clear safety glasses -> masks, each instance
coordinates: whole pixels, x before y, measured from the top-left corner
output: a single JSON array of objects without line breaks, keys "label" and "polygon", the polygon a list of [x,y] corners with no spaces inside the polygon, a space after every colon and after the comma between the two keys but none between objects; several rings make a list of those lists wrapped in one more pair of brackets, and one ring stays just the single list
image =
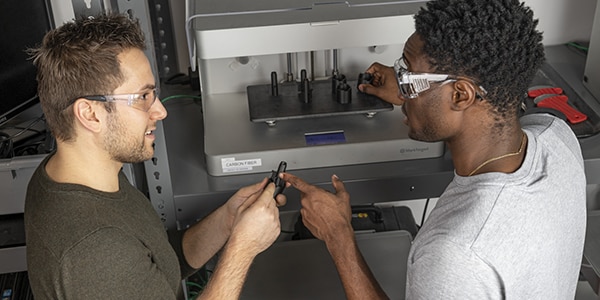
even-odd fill
[{"label": "clear safety glasses", "polygon": [[[395,73],[398,81],[400,97],[401,96],[406,99],[414,99],[418,97],[419,93],[426,91],[431,87],[430,83],[440,83],[444,84],[462,79],[467,79],[475,83],[475,80],[467,77],[444,74],[424,73],[417,73],[409,72],[403,57],[400,57],[394,64]],[[481,92],[477,91],[477,97],[482,99],[486,92],[481,86],[477,85]]]},{"label": "clear safety glasses", "polygon": [[158,88],[155,88],[145,93],[119,94],[109,95],[94,95],[84,96],[76,98],[73,102],[77,99],[82,98],[94,101],[109,102],[124,101],[129,106],[145,112],[148,112],[156,100],[159,96],[159,92]]}]

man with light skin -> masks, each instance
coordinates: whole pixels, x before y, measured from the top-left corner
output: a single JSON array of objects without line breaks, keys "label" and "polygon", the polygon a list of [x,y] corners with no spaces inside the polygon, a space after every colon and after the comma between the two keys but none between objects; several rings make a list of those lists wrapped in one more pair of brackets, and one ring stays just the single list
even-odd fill
[{"label": "man with light skin", "polygon": [[[374,76],[373,84],[362,84],[360,90],[402,107],[410,138],[424,142],[444,141],[452,156],[455,175],[415,237],[408,257],[406,299],[573,299],[580,270],[586,226],[586,182],[581,151],[578,141],[568,124],[553,116],[541,113],[519,117],[519,107],[544,57],[541,32],[537,31],[532,11],[517,0],[435,0],[428,2],[415,16],[415,31],[405,43],[404,50],[392,68],[375,62],[366,72]],[[386,293],[370,270],[357,247],[351,222],[350,197],[338,175],[331,176],[334,193],[317,187],[285,172],[281,177],[302,193],[302,220],[314,235],[325,242],[341,278],[348,299],[387,299]]]},{"label": "man with light skin", "polygon": [[144,38],[138,22],[120,14],[109,14],[87,19],[77,19],[49,32],[40,47],[31,51],[38,70],[39,94],[48,125],[57,141],[57,150],[44,159],[30,181],[25,207],[25,219],[28,272],[35,299],[180,299],[184,296],[181,280],[200,268],[219,251],[221,251],[216,268],[199,299],[235,299],[239,297],[246,275],[255,256],[270,246],[280,233],[278,206],[286,202],[284,195],[273,198],[274,186],[267,178],[256,184],[241,188],[227,202],[205,218],[185,231],[167,233],[148,199],[128,182],[121,170],[124,163],[137,163],[153,158],[156,124],[168,115],[158,96],[158,85],[144,52]]}]

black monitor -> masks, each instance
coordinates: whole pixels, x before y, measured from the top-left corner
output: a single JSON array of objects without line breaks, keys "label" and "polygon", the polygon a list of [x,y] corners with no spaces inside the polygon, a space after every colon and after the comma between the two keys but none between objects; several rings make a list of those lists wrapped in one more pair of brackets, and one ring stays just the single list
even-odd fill
[{"label": "black monitor", "polygon": [[36,75],[36,70],[25,50],[40,45],[44,34],[54,27],[54,23],[50,6],[49,0],[0,0],[0,126],[19,114],[38,103]]}]

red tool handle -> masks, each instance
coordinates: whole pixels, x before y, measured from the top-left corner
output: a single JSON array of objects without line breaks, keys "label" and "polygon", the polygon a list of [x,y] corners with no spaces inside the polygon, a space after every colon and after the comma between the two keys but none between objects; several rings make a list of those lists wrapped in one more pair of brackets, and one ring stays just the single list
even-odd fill
[{"label": "red tool handle", "polygon": [[535,98],[542,95],[549,94],[562,94],[563,92],[562,88],[556,87],[542,87],[538,88],[534,88],[528,91],[528,97],[533,98]]},{"label": "red tool handle", "polygon": [[565,115],[567,119],[570,123],[575,124],[580,123],[587,120],[587,116],[571,106],[567,103],[568,97],[563,95],[558,95],[551,97],[547,98],[537,103],[537,107],[542,107],[555,109],[561,112]]}]

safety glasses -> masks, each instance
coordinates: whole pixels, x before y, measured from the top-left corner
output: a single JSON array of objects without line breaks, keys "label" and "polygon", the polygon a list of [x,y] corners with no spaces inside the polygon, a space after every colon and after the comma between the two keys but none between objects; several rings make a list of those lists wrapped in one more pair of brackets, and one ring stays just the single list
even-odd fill
[{"label": "safety glasses", "polygon": [[394,67],[399,87],[399,95],[406,99],[414,99],[418,97],[419,93],[423,92],[431,88],[431,83],[441,83],[442,85],[447,83],[456,81],[460,79],[467,79],[473,82],[481,91],[481,94],[478,90],[477,97],[482,99],[486,92],[480,85],[475,84],[475,80],[467,77],[444,74],[424,73],[419,73],[409,72],[407,68],[407,64],[405,63],[404,56],[395,61]]},{"label": "safety glasses", "polygon": [[94,101],[107,102],[112,102],[121,101],[126,102],[128,106],[132,107],[145,112],[148,112],[156,100],[159,96],[159,92],[157,88],[155,88],[145,93],[120,94],[110,95],[90,95],[86,96],[78,97],[72,101],[73,103],[76,99],[83,98]]}]

